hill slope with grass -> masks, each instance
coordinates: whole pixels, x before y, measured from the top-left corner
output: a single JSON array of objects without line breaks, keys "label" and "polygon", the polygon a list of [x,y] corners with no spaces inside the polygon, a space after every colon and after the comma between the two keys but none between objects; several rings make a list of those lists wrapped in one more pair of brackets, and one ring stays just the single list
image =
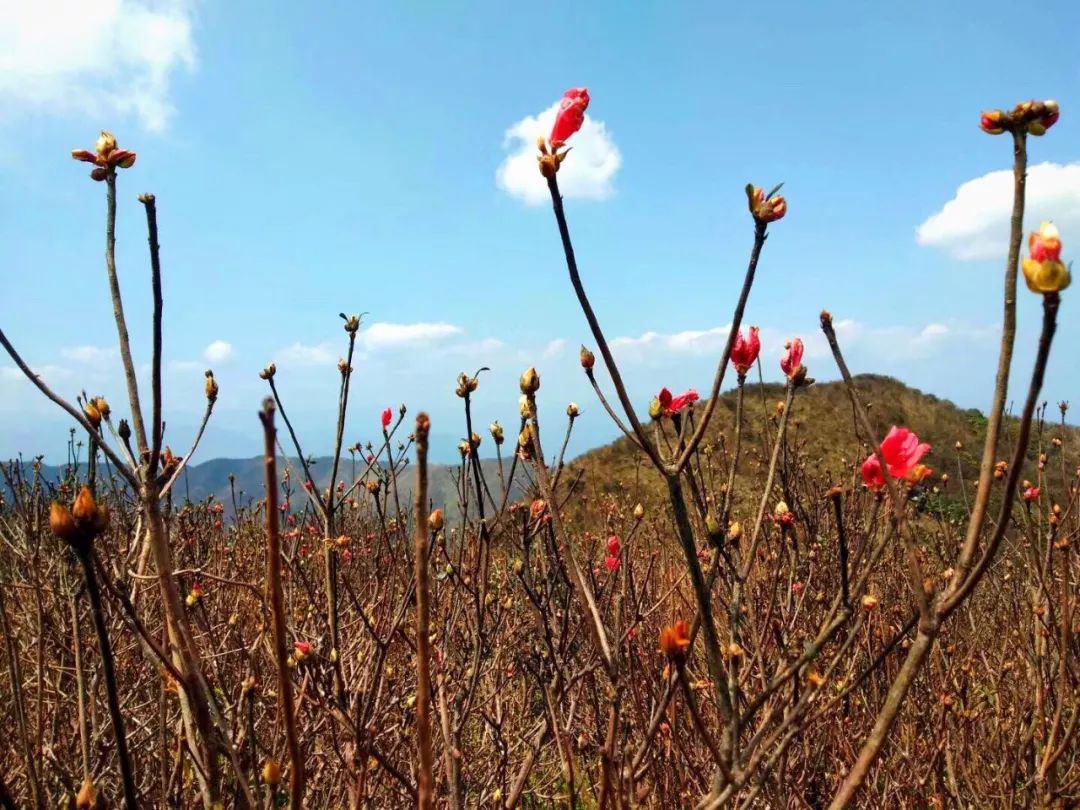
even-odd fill
[{"label": "hill slope with grass", "polygon": [[[951,402],[908,386],[893,378],[866,374],[853,380],[880,441],[892,424],[908,427],[933,448],[924,461],[933,469],[935,483],[946,472],[959,499],[958,479],[975,482],[987,429],[987,418],[977,409],[961,409]],[[857,467],[872,449],[858,428],[849,395],[842,381],[812,385],[797,392],[789,418],[788,445],[805,453],[824,489],[830,484],[857,484]],[[667,502],[663,481],[628,439],[623,438],[584,454],[570,464],[569,475],[591,497],[627,492],[645,504]],[[764,478],[778,423],[778,410],[785,393],[782,385],[746,384],[740,475]],[[1072,476],[1080,459],[1080,428],[1062,425],[1059,407],[1053,402],[1046,410],[1047,425],[1034,431],[1025,474],[1034,480],[1040,451],[1048,454],[1047,474],[1059,485],[1062,474]],[[732,450],[735,424],[736,391],[722,394],[705,438],[719,471],[728,469],[724,454]],[[1009,459],[1017,420],[1007,418],[998,458]],[[1052,446],[1054,437],[1063,440],[1061,449]],[[705,403],[698,403],[694,410],[699,418]],[[750,485],[739,488],[760,493],[760,489]]]}]

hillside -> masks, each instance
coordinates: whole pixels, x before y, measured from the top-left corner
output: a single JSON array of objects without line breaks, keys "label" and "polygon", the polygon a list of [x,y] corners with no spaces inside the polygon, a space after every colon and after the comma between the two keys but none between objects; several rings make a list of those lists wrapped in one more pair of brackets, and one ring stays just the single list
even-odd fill
[{"label": "hillside", "polygon": [[[945,471],[955,481],[961,469],[965,480],[975,480],[985,438],[986,419],[979,410],[959,408],[951,402],[910,387],[891,377],[865,374],[854,379],[880,439],[893,424],[909,427],[933,447],[925,462],[939,475]],[[851,403],[842,381],[816,384],[796,393],[787,437],[808,454],[821,478],[838,483],[852,480],[853,464],[863,461],[870,449],[858,440]],[[590,496],[629,490],[642,503],[666,501],[662,482],[628,440],[624,438],[579,456],[570,466]],[[784,398],[784,389],[780,384],[746,385],[741,474],[763,474],[776,430],[776,407]],[[1048,423],[1041,438],[1035,434],[1028,460],[1035,462],[1042,447],[1052,454],[1051,438],[1062,438],[1070,474],[1080,457],[1080,428],[1061,426],[1059,409],[1052,403],[1047,412]],[[735,419],[735,391],[723,394],[705,440],[719,449],[721,439],[731,442]],[[1015,428],[1015,420],[1006,420],[1002,458],[1008,457],[1010,431]],[[1054,455],[1051,470],[1060,471],[1061,457]],[[1034,478],[1034,463],[1026,474]]]}]

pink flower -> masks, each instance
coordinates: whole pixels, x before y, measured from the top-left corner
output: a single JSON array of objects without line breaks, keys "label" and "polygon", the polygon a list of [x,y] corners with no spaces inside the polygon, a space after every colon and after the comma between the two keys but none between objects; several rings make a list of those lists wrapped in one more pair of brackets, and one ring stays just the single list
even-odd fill
[{"label": "pink flower", "polygon": [[759,336],[759,328],[752,325],[749,329],[749,338],[744,338],[741,329],[737,335],[731,353],[731,361],[738,373],[744,376],[757,360],[761,346]]},{"label": "pink flower", "polygon": [[389,427],[392,420],[392,411],[390,408],[386,408],[381,415],[381,424],[384,430]]},{"label": "pink flower", "polygon": [[611,535],[607,541],[607,545],[608,555],[616,557],[620,554],[621,548],[621,543],[620,538],[616,535]]},{"label": "pink flower", "polygon": [[590,100],[587,88],[573,88],[565,92],[561,100],[554,124],[549,139],[552,148],[556,149],[563,145],[569,138],[580,129],[583,123],[585,111],[589,104]]},{"label": "pink flower", "polygon": [[861,475],[865,486],[873,490],[879,490],[885,486],[885,482],[880,463],[876,454],[872,454],[861,464]]},{"label": "pink flower", "polygon": [[801,366],[804,352],[804,346],[803,342],[799,337],[785,343],[785,351],[780,360],[780,366],[782,370],[789,379],[793,378]]},{"label": "pink flower", "polygon": [[699,395],[696,390],[690,389],[684,393],[674,397],[669,390],[665,387],[659,393],[657,398],[665,416],[671,417],[678,413],[686,407],[700,399]]},{"label": "pink flower", "polygon": [[608,556],[605,560],[605,566],[608,572],[614,573],[620,568],[620,561],[618,557],[614,556]]},{"label": "pink flower", "polygon": [[313,651],[313,647],[310,643],[302,641],[296,641],[294,644],[294,655],[297,660],[302,660],[311,655]]},{"label": "pink flower", "polygon": [[1039,499],[1040,495],[1040,488],[1033,486],[1029,486],[1024,491],[1022,496],[1025,503],[1030,503]]},{"label": "pink flower", "polygon": [[[893,425],[879,447],[887,465],[890,477],[897,479],[905,479],[931,449],[929,444],[920,442],[918,437],[913,431]],[[884,477],[876,454],[872,454],[864,462],[861,469],[864,484],[871,489],[878,489],[884,486]]]}]

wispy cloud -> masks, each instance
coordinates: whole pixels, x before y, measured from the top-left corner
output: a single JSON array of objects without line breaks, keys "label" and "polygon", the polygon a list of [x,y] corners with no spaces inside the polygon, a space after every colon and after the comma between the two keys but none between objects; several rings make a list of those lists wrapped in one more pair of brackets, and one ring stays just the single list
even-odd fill
[{"label": "wispy cloud", "polygon": [[461,335],[464,331],[461,327],[447,323],[433,323],[421,322],[408,324],[377,322],[358,333],[358,342],[362,348],[370,352],[382,350],[414,347],[427,345]]},{"label": "wispy cloud", "polygon": [[[953,342],[984,339],[994,333],[994,328],[961,324],[931,323],[919,326],[888,326],[872,325],[848,319],[835,321],[834,326],[842,344],[859,354],[894,359],[919,359],[936,354]],[[727,325],[712,328],[665,333],[650,331],[637,336],[620,336],[610,342],[619,359],[633,362],[651,362],[659,359],[720,357],[731,327]],[[765,326],[760,331],[763,362],[770,362],[769,357],[779,358],[785,342],[798,335],[805,341],[807,359],[827,358],[830,354],[826,341],[817,330],[800,335],[774,327]]]},{"label": "wispy cloud", "polygon": [[64,359],[81,364],[99,368],[108,365],[118,356],[117,348],[101,347],[90,345],[81,346],[67,347],[61,349],[61,355]]},{"label": "wispy cloud", "polygon": [[300,367],[329,365],[336,362],[339,355],[333,344],[325,343],[310,345],[297,342],[275,353],[275,362],[285,367]]},{"label": "wispy cloud", "polygon": [[[979,260],[1003,257],[1006,252],[1013,193],[1013,176],[1010,169],[989,173],[963,183],[952,198],[918,227],[916,234],[918,244],[941,249],[959,260]],[[1080,162],[1058,164],[1045,162],[1028,169],[1025,214],[1029,225],[1045,220],[1054,220],[1063,231],[1080,230]]]},{"label": "wispy cloud", "polygon": [[[570,140],[571,154],[563,164],[558,175],[560,189],[564,197],[604,201],[614,193],[614,180],[623,158],[604,123],[587,115],[581,129]],[[538,136],[546,136],[551,130],[559,104],[555,104],[536,115],[526,117],[511,125],[505,132],[504,148],[510,152],[497,169],[496,180],[499,188],[531,205],[538,205],[550,199],[546,182],[540,174],[536,161]]]},{"label": "wispy cloud", "polygon": [[192,34],[192,16],[195,0],[98,0],[91,4],[74,3],[69,0],[36,0],[4,3],[4,24],[0,28],[0,97],[8,111],[24,109],[54,113],[83,113],[101,117],[133,113],[147,130],[163,130],[174,111],[170,98],[170,77],[179,68],[194,69],[196,57]]}]

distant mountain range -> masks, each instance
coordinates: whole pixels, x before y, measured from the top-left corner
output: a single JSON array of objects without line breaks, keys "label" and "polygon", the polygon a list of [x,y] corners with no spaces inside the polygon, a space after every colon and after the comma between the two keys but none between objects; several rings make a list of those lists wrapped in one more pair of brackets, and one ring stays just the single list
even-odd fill
[{"label": "distant mountain range", "polygon": [[[265,497],[263,456],[249,458],[219,458],[188,465],[174,489],[174,503],[203,501],[212,498],[223,503],[231,510],[234,491],[237,506],[242,507]],[[429,497],[434,506],[454,511],[459,500],[460,465],[429,464]],[[491,494],[497,503],[500,499],[499,466],[496,459],[481,459],[481,469]],[[398,475],[398,486],[403,508],[411,501],[415,480],[415,465],[407,463]],[[332,466],[332,456],[315,457],[311,463],[312,473],[320,487],[328,487]],[[351,457],[345,457],[340,461],[338,479],[350,484],[366,467],[358,458],[354,469]],[[519,463],[511,494],[512,499],[521,497],[531,485],[531,481]],[[302,480],[302,470],[298,458],[278,458],[278,474],[283,475],[285,470],[291,468],[296,482]],[[46,482],[55,482],[64,476],[63,467],[42,464],[41,473]],[[512,459],[504,459],[504,475],[509,476]],[[11,493],[5,479],[0,484],[6,495]],[[84,463],[79,470],[80,476],[86,472]],[[31,462],[23,461],[24,468],[28,469]]]}]

